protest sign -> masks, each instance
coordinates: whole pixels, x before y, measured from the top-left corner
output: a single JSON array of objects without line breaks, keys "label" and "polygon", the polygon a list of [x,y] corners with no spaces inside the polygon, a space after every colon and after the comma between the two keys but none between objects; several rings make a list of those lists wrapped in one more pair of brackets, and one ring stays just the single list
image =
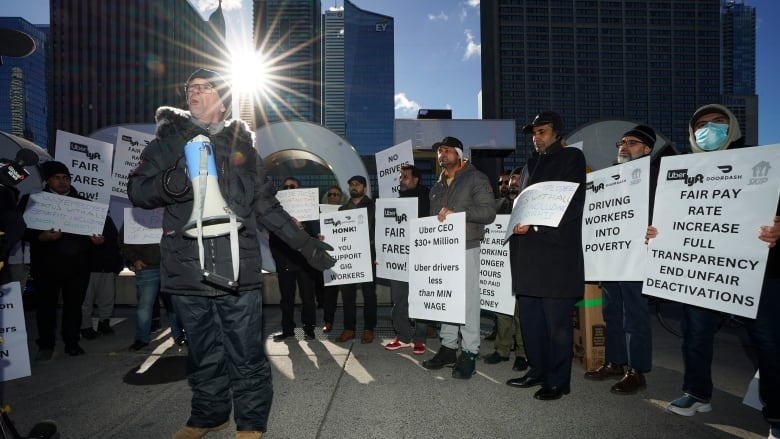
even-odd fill
[{"label": "protest sign", "polygon": [[394,198],[399,197],[399,179],[400,167],[405,163],[414,165],[412,145],[411,139],[379,152],[378,151],[375,155],[379,192],[379,198]]},{"label": "protest sign", "polygon": [[72,178],[71,183],[81,196],[89,200],[107,205],[109,204],[112,190],[111,184],[112,164],[114,146],[109,143],[59,130],[56,133],[56,143],[55,156],[56,160],[64,164],[69,168]]},{"label": "protest sign", "polygon": [[336,260],[336,264],[332,267],[323,271],[324,285],[333,285],[373,282],[373,262],[370,249],[370,243],[368,217],[366,208],[360,208],[321,214],[320,220],[320,229],[325,241],[333,246],[334,250],[329,252]]},{"label": "protest sign", "polygon": [[506,232],[505,239],[509,238],[515,225],[537,225],[553,227],[557,227],[561,220],[563,215],[579,185],[575,183],[562,181],[547,181],[534,184],[524,189],[515,201]]},{"label": "protest sign", "polygon": [[587,174],[585,209],[583,213],[582,236],[586,281],[644,281],[644,267],[646,252],[644,240],[648,223],[650,179],[650,156]]},{"label": "protest sign", "polygon": [[376,200],[375,233],[375,241],[377,261],[377,277],[407,282],[409,277],[409,232],[411,221],[417,218],[417,197],[407,198],[388,199],[380,198]]},{"label": "protest sign", "polygon": [[776,212],[780,183],[780,145],[769,146],[664,157],[661,162],[654,207],[653,224],[658,230],[658,236],[649,242],[643,293],[754,319],[758,306],[768,252],[766,243],[758,239],[759,226],[771,225]]},{"label": "protest sign", "polygon": [[108,204],[97,203],[72,197],[45,192],[39,192],[30,195],[29,201],[23,215],[27,228],[38,230],[52,230],[87,236],[102,234],[108,211]]},{"label": "protest sign", "polygon": [[124,209],[124,242],[127,244],[159,244],[163,231],[162,226],[163,212],[163,208],[148,210],[134,207]]},{"label": "protest sign", "polygon": [[447,215],[445,222],[439,222],[436,216],[419,218],[413,221],[411,226],[409,263],[412,268],[409,279],[409,316],[415,318],[461,324],[465,323],[466,268],[465,259],[465,212]]},{"label": "protest sign", "polygon": [[497,215],[493,223],[485,226],[485,235],[480,244],[480,270],[479,274],[481,309],[510,315],[514,315],[515,303],[515,298],[512,292],[512,279],[509,255],[509,244],[504,238],[510,215]]},{"label": "protest sign", "polygon": [[117,131],[117,137],[113,163],[111,195],[123,198],[127,198],[127,189],[128,177],[131,172],[135,170],[140,160],[140,155],[143,150],[155,137],[154,135],[128,129],[120,126]]},{"label": "protest sign", "polygon": [[276,195],[277,199],[288,214],[299,221],[306,221],[319,220],[319,197],[317,188],[304,188],[302,189],[290,189],[278,191]]},{"label": "protest sign", "polygon": [[27,336],[21,291],[19,282],[13,282],[0,286],[0,321],[2,325],[0,329],[0,360],[2,364],[0,381],[7,381],[31,375]]}]

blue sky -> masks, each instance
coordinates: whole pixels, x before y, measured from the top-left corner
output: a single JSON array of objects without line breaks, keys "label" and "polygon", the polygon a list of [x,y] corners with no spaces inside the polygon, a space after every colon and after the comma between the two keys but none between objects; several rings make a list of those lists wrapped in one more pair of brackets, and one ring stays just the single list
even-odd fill
[{"label": "blue sky", "polygon": [[[477,99],[481,80],[480,61],[479,0],[352,0],[361,9],[395,17],[395,58],[396,118],[416,117],[417,108],[451,108],[454,118],[473,119],[478,115]],[[759,140],[761,144],[780,143],[780,82],[776,79],[780,71],[780,58],[777,54],[777,43],[780,39],[780,0],[745,0],[746,4],[757,7],[757,93],[759,97]],[[251,0],[222,0],[228,27],[228,39],[234,45],[250,45],[249,28],[251,21]],[[49,23],[48,0],[29,0],[9,2],[4,0],[0,10],[0,16],[20,16],[35,24]],[[189,0],[206,16],[216,8],[218,0]],[[323,0],[323,8],[342,4],[342,0]]]}]

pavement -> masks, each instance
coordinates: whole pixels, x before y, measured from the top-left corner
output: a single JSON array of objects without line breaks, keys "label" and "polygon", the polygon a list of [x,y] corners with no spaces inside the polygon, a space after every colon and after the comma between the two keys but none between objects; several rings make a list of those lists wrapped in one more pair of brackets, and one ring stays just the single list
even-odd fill
[{"label": "pavement", "polygon": [[[265,438],[463,438],[662,438],[766,438],[769,430],[759,411],[741,402],[756,369],[742,329],[725,327],[717,334],[713,371],[715,386],[711,412],[684,418],[666,411],[667,402],[681,395],[682,373],[681,340],[660,326],[653,315],[654,370],[647,376],[648,388],[633,396],[618,396],[608,392],[612,382],[585,381],[583,368],[573,366],[571,393],[556,401],[537,401],[532,396],[536,389],[517,389],[506,386],[505,380],[523,375],[511,370],[512,361],[488,365],[478,359],[476,376],[469,380],[453,380],[450,368],[432,372],[421,367],[420,360],[431,358],[439,346],[438,339],[430,338],[426,355],[414,356],[409,349],[388,353],[382,346],[393,339],[389,306],[380,306],[376,341],[365,346],[358,341],[340,344],[333,342],[340,331],[341,307],[332,334],[324,334],[317,328],[317,341],[303,341],[302,329],[297,329],[297,339],[275,343],[269,336],[280,329],[281,314],[277,305],[264,306],[266,349],[273,371],[274,401]],[[11,405],[10,417],[24,434],[37,422],[48,418],[57,422],[62,438],[169,438],[188,418],[191,393],[186,381],[186,349],[174,347],[167,329],[155,334],[155,341],[141,352],[127,352],[134,336],[134,308],[117,306],[111,324],[117,334],[81,341],[87,355],[71,357],[64,353],[59,342],[52,361],[32,363],[32,376],[2,383],[2,403]],[[31,357],[36,356],[34,312],[25,313]],[[209,438],[235,438],[235,426],[232,422],[227,429],[205,436]],[[493,342],[482,340],[481,356],[493,352]],[[483,336],[490,331],[490,320],[482,319]],[[675,325],[674,312],[663,313]],[[358,330],[362,321],[359,310]]]}]

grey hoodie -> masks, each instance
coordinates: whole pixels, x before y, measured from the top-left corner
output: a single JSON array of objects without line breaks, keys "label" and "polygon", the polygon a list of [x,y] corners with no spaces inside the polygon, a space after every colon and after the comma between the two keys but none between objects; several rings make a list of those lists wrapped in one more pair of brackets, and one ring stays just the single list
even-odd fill
[{"label": "grey hoodie", "polygon": [[707,152],[699,147],[696,141],[695,134],[693,127],[696,120],[702,115],[716,112],[721,113],[729,117],[729,126],[726,139],[723,143],[717,150],[724,150],[730,147],[732,143],[740,139],[742,136],[738,121],[731,111],[727,108],[719,104],[707,104],[696,110],[689,122],[689,142],[692,152],[696,153],[703,152]]}]

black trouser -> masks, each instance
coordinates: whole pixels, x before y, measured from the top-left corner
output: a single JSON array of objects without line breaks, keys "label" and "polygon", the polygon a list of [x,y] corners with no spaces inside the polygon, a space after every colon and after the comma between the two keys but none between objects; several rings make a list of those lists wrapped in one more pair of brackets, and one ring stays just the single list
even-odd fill
[{"label": "black trouser", "polygon": [[58,300],[61,291],[63,309],[62,314],[61,335],[67,349],[78,345],[82,314],[81,309],[89,279],[89,271],[61,265],[50,267],[50,271],[34,274],[38,337],[37,342],[40,349],[53,349],[55,342],[57,311]]},{"label": "black trouser", "polygon": [[238,431],[266,431],[273,395],[271,368],[264,351],[264,342],[262,334],[262,295],[259,289],[238,294],[212,297],[172,295],[171,299],[188,338],[188,381],[192,390],[191,414],[187,424],[194,427],[213,427],[228,421],[231,410],[231,394],[235,421]]},{"label": "black trouser", "polygon": [[573,298],[546,298],[526,296],[517,296],[519,308],[520,322],[525,349],[530,368],[527,375],[536,378],[544,379],[544,386],[568,387],[570,383],[573,352],[573,332],[572,317],[573,307],[577,299]]},{"label": "black trouser", "polygon": [[281,297],[280,304],[282,315],[282,331],[286,333],[291,333],[296,326],[294,317],[296,284],[301,300],[301,320],[304,327],[313,328],[316,324],[315,282],[310,271],[302,268],[288,271],[284,270],[277,272],[277,278]]},{"label": "black trouser", "polygon": [[360,285],[363,297],[364,330],[374,330],[377,320],[377,300],[374,282],[367,282],[360,284],[349,284],[341,285],[341,289],[344,317],[344,330],[356,330],[356,304],[357,286]]}]

